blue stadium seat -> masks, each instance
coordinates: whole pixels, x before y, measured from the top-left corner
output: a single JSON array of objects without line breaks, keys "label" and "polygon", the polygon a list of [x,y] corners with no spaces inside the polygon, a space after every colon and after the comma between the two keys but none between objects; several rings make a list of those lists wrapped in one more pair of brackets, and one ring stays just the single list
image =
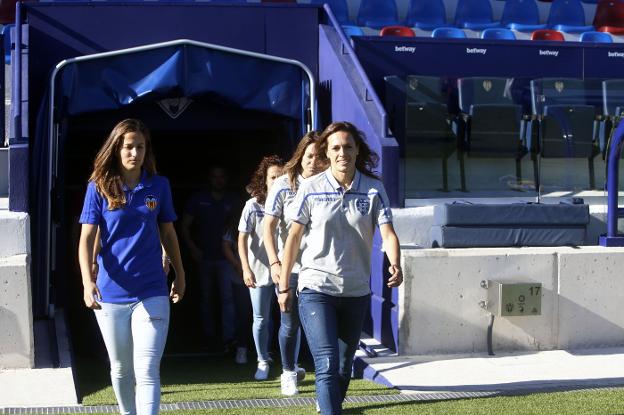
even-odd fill
[{"label": "blue stadium seat", "polygon": [[463,30],[455,27],[441,27],[433,30],[430,37],[437,38],[466,38],[467,36]]},{"label": "blue stadium seat", "polygon": [[[394,133],[399,143],[402,156],[409,158],[441,159],[442,169],[442,189],[448,192],[448,159],[457,149],[456,118],[449,113],[448,104],[449,99],[445,83],[438,77],[419,76],[409,75],[405,80],[397,76],[384,76],[385,86],[385,100],[384,104],[389,117],[389,126]],[[463,169],[460,173],[464,184]]]},{"label": "blue stadium seat", "polygon": [[547,25],[539,23],[539,11],[535,0],[506,0],[501,19],[501,26],[503,26],[513,30],[531,32],[538,29],[545,29]]},{"label": "blue stadium seat", "polygon": [[594,30],[594,27],[585,23],[585,13],[580,0],[554,0],[551,6],[547,24],[549,28],[563,32],[574,33],[579,33]]},{"label": "blue stadium seat", "polygon": [[334,15],[338,21],[342,25],[350,25],[351,23],[349,16],[348,4],[346,0],[312,0],[311,4],[317,4],[321,5],[327,3],[330,7]]},{"label": "blue stadium seat", "polygon": [[406,26],[412,26],[424,30],[431,31],[438,27],[442,27],[446,25],[446,10],[442,0],[411,0],[409,6],[405,22]]},{"label": "blue stadium seat", "polygon": [[492,7],[489,0],[459,0],[456,8],[455,19],[455,26],[468,29],[477,30],[482,30],[489,28],[498,27],[499,23],[493,21]]},{"label": "blue stadium seat", "polygon": [[11,30],[14,26],[14,24],[3,25],[2,31],[3,41],[4,54],[4,58],[5,64],[11,64]]},{"label": "blue stadium seat", "polygon": [[515,40],[516,37],[513,31],[505,28],[488,28],[481,32],[480,38],[485,39],[489,39],[510,40]]},{"label": "blue stadium seat", "polygon": [[364,35],[363,29],[358,26],[346,25],[341,26],[341,27],[345,35],[349,37],[356,36],[360,36]]},{"label": "blue stadium seat", "polygon": [[363,0],[361,1],[357,17],[357,25],[362,26],[369,27],[377,29],[381,29],[382,27],[399,25],[398,14],[396,4],[394,0]]},{"label": "blue stadium seat", "polygon": [[579,40],[582,42],[607,43],[613,43],[613,39],[611,35],[605,32],[590,31],[588,32],[583,32],[580,37]]},{"label": "blue stadium seat", "polygon": [[459,95],[459,105],[465,125],[461,130],[465,131],[464,144],[465,154],[471,157],[506,158],[514,158],[516,166],[516,178],[519,182],[522,178],[521,160],[528,152],[525,144],[524,137],[522,106],[514,103],[511,92],[513,80],[504,78],[488,77],[470,77],[458,79],[457,83]]},{"label": "blue stadium seat", "polygon": [[[532,154],[539,154],[543,158],[584,158],[588,159],[589,177],[589,188],[595,188],[595,179],[593,159],[600,152],[595,140],[596,128],[596,116],[599,110],[592,105],[588,105],[585,82],[579,79],[551,78],[544,78],[531,80],[531,98],[534,115],[538,121],[538,130],[539,138],[538,143],[532,143]],[[536,175],[536,182],[540,179]]]}]

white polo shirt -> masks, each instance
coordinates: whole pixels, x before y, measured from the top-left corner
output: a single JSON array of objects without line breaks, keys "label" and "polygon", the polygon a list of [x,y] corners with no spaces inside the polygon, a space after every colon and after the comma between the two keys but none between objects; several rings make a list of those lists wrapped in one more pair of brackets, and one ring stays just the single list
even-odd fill
[{"label": "white polo shirt", "polygon": [[[265,205],[265,214],[273,216],[280,219],[278,227],[279,232],[278,241],[278,256],[281,260],[285,243],[291,223],[286,220],[285,215],[286,210],[291,206],[296,194],[291,188],[288,174],[277,178],[274,182],[269,191]],[[301,252],[293,266],[292,273],[298,273],[300,269]],[[305,179],[300,174],[296,178],[297,189],[301,184]],[[305,248],[305,234],[301,242],[301,250]]]},{"label": "white polo shirt", "polygon": [[239,223],[238,228],[238,232],[250,234],[247,243],[249,265],[255,276],[256,282],[256,286],[269,286],[273,284],[270,275],[269,264],[262,236],[263,234],[263,224],[264,210],[255,197],[250,199],[245,203]]},{"label": "white polo shirt", "polygon": [[324,172],[305,181],[301,185],[290,208],[286,211],[287,220],[297,222],[309,228],[306,240],[307,245],[302,255],[298,289],[309,288],[329,295],[355,297],[370,294],[370,261],[374,234],[377,226],[392,222],[392,215],[386,192],[381,181],[362,174],[356,170],[351,189],[345,192],[329,169]]}]

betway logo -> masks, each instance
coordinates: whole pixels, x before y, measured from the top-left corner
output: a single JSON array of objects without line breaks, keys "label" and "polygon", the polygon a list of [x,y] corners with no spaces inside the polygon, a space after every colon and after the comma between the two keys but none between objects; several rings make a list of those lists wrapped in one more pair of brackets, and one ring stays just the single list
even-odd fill
[{"label": "betway logo", "polygon": [[624,58],[624,52],[610,52],[609,50],[608,55],[608,57],[611,57]]},{"label": "betway logo", "polygon": [[539,55],[542,56],[558,56],[559,52],[560,51],[548,50],[539,50]]},{"label": "betway logo", "polygon": [[485,55],[487,51],[487,49],[471,48],[466,48],[466,53],[469,54],[480,54]]},{"label": "betway logo", "polygon": [[414,53],[416,48],[415,47],[401,46],[395,46],[395,52],[405,52]]}]

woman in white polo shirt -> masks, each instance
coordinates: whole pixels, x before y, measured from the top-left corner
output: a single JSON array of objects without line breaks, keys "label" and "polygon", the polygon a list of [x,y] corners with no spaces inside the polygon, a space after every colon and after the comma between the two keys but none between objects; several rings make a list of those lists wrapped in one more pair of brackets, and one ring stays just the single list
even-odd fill
[{"label": "woman in white polo shirt", "polygon": [[[387,286],[396,287],[402,283],[399,242],[392,225],[392,216],[387,196],[382,183],[372,171],[377,165],[378,157],[367,145],[361,132],[349,122],[337,122],[329,125],[320,135],[317,153],[329,159],[330,168],[302,183],[287,213],[287,219],[292,221],[283,256],[278,301],[283,312],[289,309],[296,288],[299,292],[298,300],[300,317],[315,363],[317,400],[322,415],[340,414],[350,379],[352,362],[358,345],[365,315],[370,303],[370,261],[375,228],[379,229],[390,265]],[[299,253],[300,242],[306,228],[306,249],[302,253],[298,287],[289,286],[289,276]]]},{"label": "woman in white polo shirt", "polygon": [[270,267],[263,241],[263,229],[264,207],[267,194],[275,179],[281,176],[282,168],[284,163],[280,157],[274,155],[263,158],[256,169],[247,188],[252,196],[245,204],[239,223],[238,251],[242,267],[244,283],[249,289],[252,304],[253,316],[252,332],[256,348],[258,365],[254,378],[258,380],[267,380],[269,373],[269,347],[271,307],[274,302],[274,285],[270,275]]}]

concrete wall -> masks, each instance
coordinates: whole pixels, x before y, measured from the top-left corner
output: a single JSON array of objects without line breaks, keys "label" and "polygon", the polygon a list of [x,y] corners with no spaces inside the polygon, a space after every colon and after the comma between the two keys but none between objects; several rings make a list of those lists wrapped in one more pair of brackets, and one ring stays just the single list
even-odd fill
[{"label": "concrete wall", "polygon": [[481,280],[518,280],[542,283],[542,312],[540,316],[513,317],[495,317],[493,333],[493,351],[570,349],[619,346],[624,345],[624,314],[620,311],[621,295],[624,290],[624,279],[621,274],[624,264],[624,248],[585,247],[575,248],[562,247],[557,248],[417,249],[403,251],[402,260],[406,279],[399,291],[399,354],[410,355],[487,352],[486,332],[490,315],[477,304],[487,298],[487,291],[480,286]]},{"label": "concrete wall", "polygon": [[34,349],[32,307],[30,279],[30,242],[29,219],[27,214],[0,210],[0,368],[29,368],[34,366]]}]

